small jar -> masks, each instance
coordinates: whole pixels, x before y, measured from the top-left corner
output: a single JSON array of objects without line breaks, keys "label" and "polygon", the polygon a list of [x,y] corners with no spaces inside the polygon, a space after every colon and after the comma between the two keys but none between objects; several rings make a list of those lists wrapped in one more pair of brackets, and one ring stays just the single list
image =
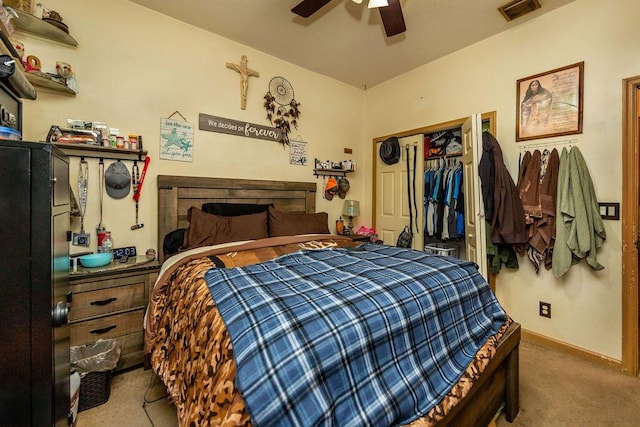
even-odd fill
[{"label": "small jar", "polygon": [[107,231],[104,236],[102,240],[101,251],[103,253],[112,253],[113,251],[113,242],[111,239],[111,233]]},{"label": "small jar", "polygon": [[129,135],[129,139],[130,147],[131,150],[138,150],[138,136],[136,135]]},{"label": "small jar", "polygon": [[116,139],[116,147],[119,149],[123,149],[125,148],[124,137],[122,136],[117,136]]}]

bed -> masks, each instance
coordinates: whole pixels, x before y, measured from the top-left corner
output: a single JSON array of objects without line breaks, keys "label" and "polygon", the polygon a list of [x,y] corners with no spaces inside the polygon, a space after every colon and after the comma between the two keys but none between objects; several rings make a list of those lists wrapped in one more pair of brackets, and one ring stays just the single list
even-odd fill
[{"label": "bed", "polygon": [[[158,176],[158,252],[164,263],[151,297],[145,324],[145,351],[151,366],[164,382],[178,410],[179,425],[296,425],[321,424],[326,425],[371,424],[378,406],[393,406],[395,402],[380,404],[388,396],[400,396],[400,402],[414,402],[407,417],[407,408],[394,409],[383,424],[420,426],[433,425],[488,425],[501,409],[509,422],[518,414],[518,353],[521,327],[502,312],[485,281],[478,277],[475,267],[464,261],[381,245],[363,244],[327,232],[291,235],[282,231],[274,236],[203,246],[196,245],[164,260],[163,237],[179,228],[191,229],[196,209],[205,205],[264,205],[268,219],[273,211],[291,220],[287,215],[315,216],[316,183],[166,176]],[[458,371],[450,372],[431,360],[420,359],[424,354],[441,353],[420,344],[413,349],[415,330],[410,327],[411,341],[398,342],[407,327],[362,345],[368,351],[386,340],[406,349],[398,358],[426,376],[416,386],[414,375],[402,372],[404,386],[381,392],[379,381],[389,381],[390,364],[356,363],[343,372],[328,362],[334,354],[343,353],[348,362],[364,360],[362,348],[356,349],[357,357],[343,349],[363,339],[337,338],[320,330],[318,319],[335,318],[345,334],[357,334],[361,329],[342,326],[339,310],[353,304],[336,287],[350,295],[363,284],[376,286],[371,295],[382,289],[420,289],[438,281],[438,291],[458,293],[460,289],[469,289],[482,307],[463,309],[446,297],[457,313],[473,313],[473,323],[469,337],[461,340],[461,355],[454,356]],[[253,331],[266,319],[273,319],[294,306],[303,313],[295,321],[307,316],[313,327],[301,326],[297,329],[315,334],[292,350],[268,343]],[[268,286],[278,286],[277,304],[286,296],[296,304],[258,315],[258,310],[269,305],[263,301],[252,307],[247,301],[259,300],[272,291]],[[379,276],[396,270],[391,276],[436,274],[422,285],[398,279],[399,284],[378,286]],[[417,291],[419,298],[402,298],[400,311],[426,317],[426,310],[408,307],[416,300],[416,307],[428,307],[421,298],[428,291]],[[311,282],[321,275],[333,280],[330,292],[308,287],[312,284],[292,281],[302,277]],[[337,392],[336,378],[343,378],[361,393],[353,401],[346,391]],[[301,347],[312,347],[312,354],[294,360],[286,351],[298,354]],[[435,332],[439,337],[464,330],[457,324]],[[270,324],[263,334],[288,338],[279,328]],[[319,303],[324,299],[343,301],[330,308]],[[261,365],[266,353],[277,359]],[[275,278],[266,286],[260,275]],[[375,374],[367,373],[361,367],[376,367]],[[308,314],[316,304],[321,315]],[[255,326],[247,324],[253,317],[259,317]],[[367,298],[359,298],[370,306],[381,304],[369,302]],[[294,395],[285,399],[283,388]],[[443,279],[443,271],[456,282]],[[481,327],[474,317],[484,317]],[[245,312],[232,311],[242,305]]]}]

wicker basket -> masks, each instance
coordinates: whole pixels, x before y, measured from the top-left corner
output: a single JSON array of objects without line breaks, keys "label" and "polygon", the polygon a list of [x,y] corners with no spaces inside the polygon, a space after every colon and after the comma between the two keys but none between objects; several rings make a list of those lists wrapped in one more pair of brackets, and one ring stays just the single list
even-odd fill
[{"label": "wicker basket", "polygon": [[110,393],[111,371],[106,371],[104,372],[91,372],[86,374],[81,380],[79,396],[79,404],[78,411],[80,412],[98,406],[107,402],[109,398]]},{"label": "wicker basket", "polygon": [[446,243],[430,243],[425,245],[424,250],[425,252],[440,255],[444,255],[454,257],[458,257],[458,246],[454,244]]}]

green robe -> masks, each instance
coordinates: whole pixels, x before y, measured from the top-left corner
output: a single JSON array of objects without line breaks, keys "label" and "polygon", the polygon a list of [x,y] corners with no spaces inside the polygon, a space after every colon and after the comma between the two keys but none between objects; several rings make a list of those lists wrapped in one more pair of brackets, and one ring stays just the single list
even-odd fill
[{"label": "green robe", "polygon": [[565,147],[561,155],[558,178],[556,213],[557,226],[556,231],[556,240],[553,253],[552,266],[555,278],[559,278],[565,274],[572,265],[584,259],[593,270],[603,270],[603,266],[597,262],[596,255],[597,249],[601,247],[606,237],[603,222],[600,215],[594,187],[585,161],[577,147],[573,147],[568,153]]}]

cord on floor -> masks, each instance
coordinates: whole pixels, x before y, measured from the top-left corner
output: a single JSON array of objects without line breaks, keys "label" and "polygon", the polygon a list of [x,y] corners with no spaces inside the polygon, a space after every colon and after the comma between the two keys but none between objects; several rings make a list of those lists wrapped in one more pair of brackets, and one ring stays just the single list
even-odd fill
[{"label": "cord on floor", "polygon": [[167,393],[155,399],[151,400],[148,399],[148,394],[152,387],[154,380],[156,377],[155,373],[151,368],[150,373],[150,379],[149,384],[143,398],[142,406],[145,413],[150,422],[152,427],[156,427],[150,415],[147,410],[146,405],[159,401],[168,397],[170,395]]}]

